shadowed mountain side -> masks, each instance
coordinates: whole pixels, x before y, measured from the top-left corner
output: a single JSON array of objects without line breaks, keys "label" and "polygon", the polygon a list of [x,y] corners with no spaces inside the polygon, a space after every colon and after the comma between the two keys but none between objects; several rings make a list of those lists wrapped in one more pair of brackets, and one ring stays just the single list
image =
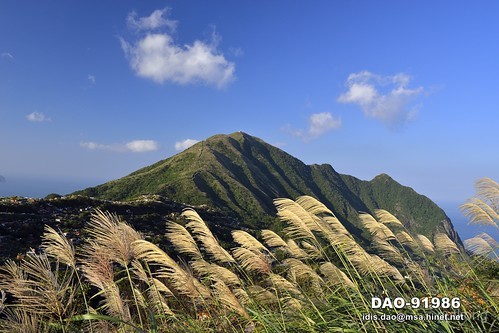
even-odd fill
[{"label": "shadowed mountain side", "polygon": [[266,143],[260,139],[241,132],[237,132],[229,135],[216,135],[196,144],[176,155],[139,170],[119,179],[74,193],[110,200],[128,200],[144,194],[158,194],[180,202],[195,205],[206,205],[223,211],[236,213],[248,226],[262,228],[276,212],[272,200],[279,197],[295,198],[301,195],[311,195],[331,208],[340,220],[355,234],[359,234],[357,211],[373,213],[374,209],[381,208],[392,212],[411,230],[429,236],[438,231],[445,231],[455,242],[461,243],[444,211],[426,197],[417,193],[409,187],[402,186],[387,175],[382,174],[369,181],[363,181],[351,176],[338,174],[329,164],[317,165],[307,165],[280,149]]}]

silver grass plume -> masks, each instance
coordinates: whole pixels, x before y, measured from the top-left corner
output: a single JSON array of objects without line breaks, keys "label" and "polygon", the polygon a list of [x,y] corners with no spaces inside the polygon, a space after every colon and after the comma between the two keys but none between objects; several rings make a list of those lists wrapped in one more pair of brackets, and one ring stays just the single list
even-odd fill
[{"label": "silver grass plume", "polygon": [[499,220],[499,214],[488,204],[483,200],[479,198],[470,198],[468,202],[460,206],[461,210],[464,214],[464,215],[470,219],[470,224],[480,224],[494,226],[499,228],[499,225],[495,222]]},{"label": "silver grass plume", "polygon": [[299,259],[306,259],[309,257],[307,252],[298,246],[298,245],[293,239],[289,239],[287,242],[287,247],[285,248],[288,253],[293,257]]},{"label": "silver grass plume", "polygon": [[315,245],[308,243],[310,242],[302,241],[301,243],[302,247],[307,254],[309,259],[316,260],[320,259],[323,257],[320,249],[318,249]]},{"label": "silver grass plume", "polygon": [[252,251],[242,247],[238,247],[232,250],[233,255],[238,261],[243,268],[249,273],[260,273],[266,275],[270,273],[270,264],[267,260],[263,253],[256,253]]},{"label": "silver grass plume", "polygon": [[420,248],[419,247],[417,243],[410,234],[405,231],[399,231],[395,233],[395,235],[399,243],[404,246],[408,248],[412,251],[416,251]]},{"label": "silver grass plume", "polygon": [[174,296],[170,289],[162,282],[154,277],[150,276],[139,260],[132,260],[132,271],[135,276],[141,281],[147,285],[147,289],[143,292],[138,292],[143,296],[147,296],[147,304],[149,304],[157,315],[162,315],[167,314],[174,317],[174,314],[171,310],[169,306],[166,298]]},{"label": "silver grass plume", "polygon": [[106,252],[107,257],[112,261],[125,266],[136,256],[131,245],[134,241],[142,239],[141,235],[126,223],[120,219],[117,215],[106,212],[97,209],[92,215],[90,222],[86,226],[85,230],[92,239],[90,246],[85,246],[84,251],[85,255],[91,256],[95,251]]},{"label": "silver grass plume", "polygon": [[250,320],[250,318],[244,307],[241,304],[238,299],[235,295],[223,281],[216,281],[213,286],[214,291],[214,295],[218,301],[230,310],[234,311],[245,318]]},{"label": "silver grass plume", "polygon": [[172,222],[168,222],[166,226],[167,231],[166,236],[173,246],[178,253],[188,255],[191,259],[196,260],[202,259],[202,255],[194,239],[188,231],[181,225],[177,223]]},{"label": "silver grass plume", "polygon": [[283,260],[283,264],[285,264],[289,269],[292,277],[298,281],[314,281],[324,285],[323,279],[317,274],[313,268],[306,264],[301,261],[301,260],[293,258],[290,258]]},{"label": "silver grass plume", "polygon": [[202,244],[205,251],[214,259],[220,262],[225,263],[235,263],[234,259],[225,249],[221,247],[216,239],[210,230],[202,219],[195,210],[188,208],[182,212],[182,216],[186,218],[189,221],[186,226],[192,233],[196,239]]},{"label": "silver grass plume", "polygon": [[442,233],[438,233],[434,235],[434,241],[436,250],[441,253],[445,255],[460,253],[459,249],[457,246],[446,234]]},{"label": "silver grass plume", "polygon": [[259,241],[254,237],[248,233],[244,231],[240,230],[235,230],[231,232],[234,241],[237,243],[241,246],[254,252],[263,252],[270,253],[270,251]]},{"label": "silver grass plume", "polygon": [[353,289],[357,289],[357,287],[348,276],[331,262],[326,262],[320,265],[320,271],[325,277],[325,282],[329,287],[338,285],[342,285]]},{"label": "silver grass plume", "polygon": [[191,261],[190,264],[191,268],[200,276],[207,277],[211,278],[211,279],[223,281],[226,285],[231,286],[240,286],[241,282],[239,278],[235,273],[228,269],[224,267],[202,260]]},{"label": "silver grass plume", "polygon": [[51,332],[49,325],[45,322],[41,316],[35,313],[28,312],[27,310],[21,307],[17,307],[13,308],[9,308],[4,311],[0,320],[0,333],[47,333]]},{"label": "silver grass plume", "polygon": [[377,238],[381,240],[385,241],[396,240],[395,236],[391,230],[383,224],[376,221],[372,215],[365,213],[360,213],[359,218],[361,222],[363,227],[370,233],[373,238]]},{"label": "silver grass plume", "polygon": [[143,260],[149,265],[154,264],[159,268],[156,274],[159,277],[167,279],[178,293],[193,298],[209,299],[211,295],[208,289],[204,286],[194,277],[188,272],[181,267],[169,256],[157,246],[144,240],[140,240],[133,243],[134,249],[136,251],[138,259]]},{"label": "silver grass plume", "polygon": [[0,270],[0,289],[8,291],[14,298],[14,304],[21,307],[28,313],[38,314],[44,316],[49,316],[57,318],[60,323],[71,311],[74,304],[75,293],[75,289],[70,275],[58,275],[58,264],[53,271],[50,262],[46,254],[37,255],[35,254],[30,254],[18,265],[12,261],[8,261]]},{"label": "silver grass plume", "polygon": [[278,211],[285,210],[291,212],[297,216],[307,227],[309,229],[313,231],[320,231],[317,225],[317,221],[318,217],[313,214],[309,212],[296,202],[290,199],[277,199],[273,201]]},{"label": "silver grass plume", "polygon": [[[305,219],[311,219],[309,214],[305,211],[298,205],[293,201],[289,199],[275,199],[274,204],[277,210],[277,216],[283,221],[287,223],[287,227],[283,230],[289,238],[297,239],[307,239],[316,241],[315,237],[308,225],[306,224],[302,218],[305,217]],[[299,208],[297,210],[297,205]]]},{"label": "silver grass plume", "polygon": [[476,182],[475,186],[476,190],[476,195],[460,207],[463,212],[470,220],[470,224],[481,224],[494,226],[499,229],[499,184],[490,178],[482,178]]},{"label": "silver grass plume", "polygon": [[250,299],[251,299],[257,302],[254,303],[265,305],[275,304],[278,303],[278,299],[275,294],[264,288],[258,285],[251,285],[247,287],[247,291]]},{"label": "silver grass plume", "polygon": [[323,203],[316,199],[310,196],[304,195],[305,196],[301,196],[296,199],[296,203],[303,207],[305,210],[311,214],[317,215],[324,214],[332,216],[334,216],[333,212],[324,205]]},{"label": "silver grass plume", "polygon": [[465,240],[464,243],[465,248],[469,251],[475,255],[480,256],[486,256],[492,253],[494,250],[490,244],[485,240],[482,238],[478,237],[474,237]]},{"label": "silver grass plume", "polygon": [[261,235],[265,243],[270,247],[286,247],[287,245],[285,241],[278,235],[274,232],[270,230],[262,230]]},{"label": "silver grass plume", "polygon": [[426,236],[418,234],[416,237],[422,250],[425,252],[430,253],[434,253],[435,251],[434,245],[433,244]]},{"label": "silver grass plume", "polygon": [[131,320],[130,311],[126,303],[123,299],[118,286],[114,280],[114,275],[113,262],[108,258],[109,254],[107,250],[104,251],[101,246],[94,246],[95,251],[92,255],[88,254],[81,260],[82,265],[81,267],[83,274],[88,282],[99,289],[99,295],[103,297],[102,307],[108,315],[116,317],[122,320]]},{"label": "silver grass plume", "polygon": [[42,237],[42,242],[41,247],[47,255],[75,269],[76,267],[76,260],[75,251],[73,245],[68,240],[65,236],[59,233],[49,226],[45,224],[45,231]]},{"label": "silver grass plume", "polygon": [[279,275],[274,273],[270,273],[268,279],[272,287],[283,293],[288,293],[296,296],[301,294],[300,290],[292,283],[285,278]]},{"label": "silver grass plume", "polygon": [[384,224],[397,226],[399,227],[403,227],[403,225],[394,215],[387,211],[382,209],[376,209],[374,212],[376,217],[378,221]]},{"label": "silver grass plume", "polygon": [[404,259],[402,255],[398,249],[389,243],[390,242],[375,239],[373,243],[376,250],[376,251],[380,257],[392,264],[401,265],[405,264],[404,263]]},{"label": "silver grass plume", "polygon": [[488,234],[484,232],[483,232],[474,237],[478,237],[484,239],[491,247],[495,248],[499,247],[499,243],[492,237]]},{"label": "silver grass plume", "polygon": [[499,211],[499,184],[491,178],[486,177],[481,179],[476,182],[475,186],[477,190],[477,195],[483,198],[488,202],[489,202],[489,206],[497,212]]},{"label": "silver grass plume", "polygon": [[398,269],[391,265],[387,262],[378,256],[376,255],[371,255],[371,261],[373,266],[373,271],[376,271],[377,274],[381,276],[385,276],[390,278],[395,282],[399,284],[403,284],[405,283],[405,279],[404,278],[401,274]]}]

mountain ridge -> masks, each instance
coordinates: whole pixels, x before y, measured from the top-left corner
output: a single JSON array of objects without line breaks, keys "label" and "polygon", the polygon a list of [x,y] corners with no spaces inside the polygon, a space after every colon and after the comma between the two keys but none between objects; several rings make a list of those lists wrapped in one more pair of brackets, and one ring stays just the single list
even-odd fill
[{"label": "mountain ridge", "polygon": [[276,215],[273,200],[279,197],[295,198],[301,195],[311,195],[330,207],[337,217],[356,233],[359,222],[357,216],[358,210],[370,213],[379,208],[390,211],[414,231],[429,236],[437,232],[446,232],[457,244],[462,244],[445,212],[428,198],[415,192],[412,188],[401,185],[386,174],[380,174],[369,181],[361,180],[353,176],[340,174],[329,164],[306,164],[282,150],[244,132],[236,132],[231,134],[218,134],[198,143],[175,155],[138,170],[126,176],[95,187],[88,188],[74,193],[110,200],[129,200],[144,194],[158,194],[177,201],[193,205],[206,205],[227,212],[233,212],[251,227],[258,228],[263,224],[271,223],[272,217]]}]

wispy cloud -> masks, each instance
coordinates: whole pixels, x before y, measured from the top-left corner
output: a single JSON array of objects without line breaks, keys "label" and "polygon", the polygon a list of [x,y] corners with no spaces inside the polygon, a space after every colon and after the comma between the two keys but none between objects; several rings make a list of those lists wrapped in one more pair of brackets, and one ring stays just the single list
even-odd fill
[{"label": "wispy cloud", "polygon": [[165,16],[169,14],[170,10],[169,8],[164,8],[153,11],[153,12],[150,16],[146,17],[138,17],[138,13],[134,12],[129,13],[127,17],[127,23],[130,28],[140,30],[153,30],[165,27],[169,28],[173,32],[177,28],[178,21],[165,18]]},{"label": "wispy cloud", "polygon": [[229,47],[229,51],[233,56],[237,57],[240,57],[244,55],[244,51],[239,47],[231,47],[230,49]]},{"label": "wispy cloud", "polygon": [[411,81],[411,77],[403,73],[399,73],[391,76],[383,76],[372,73],[368,71],[362,71],[350,74],[345,84],[347,87],[347,91],[339,96],[338,101],[342,103],[349,103],[358,105],[366,116],[380,120],[388,126],[391,127],[397,126],[413,119],[417,113],[418,108],[410,103],[425,91],[423,87],[407,88]]},{"label": "wispy cloud", "polygon": [[187,139],[180,141],[176,142],[174,146],[176,151],[181,151],[186,149],[199,142],[198,140],[192,139]]},{"label": "wispy cloud", "polygon": [[93,75],[88,74],[87,78],[90,83],[95,84],[96,82],[96,77]]},{"label": "wispy cloud", "polygon": [[3,58],[11,60],[14,60],[14,58],[12,54],[8,52],[4,52],[0,54],[0,57]]},{"label": "wispy cloud", "polygon": [[180,84],[194,84],[198,83],[215,86],[221,88],[226,86],[234,79],[235,63],[228,61],[225,57],[217,48],[220,38],[215,32],[210,42],[195,40],[192,44],[180,45],[175,42],[170,32],[152,32],[166,26],[170,31],[176,29],[177,21],[172,21],[163,17],[169,13],[168,9],[154,11],[149,17],[138,18],[136,13],[130,13],[127,20],[129,25],[134,26],[139,30],[146,30],[146,35],[131,43],[120,37],[122,48],[129,61],[130,66],[137,75],[161,83],[168,81]]},{"label": "wispy cloud", "polygon": [[51,119],[45,116],[44,113],[38,112],[33,112],[29,114],[26,117],[27,120],[33,122],[41,122],[50,121]]},{"label": "wispy cloud", "polygon": [[117,152],[129,152],[138,153],[154,151],[158,149],[159,145],[156,141],[152,140],[135,140],[120,144],[104,144],[93,142],[81,142],[80,145],[83,149],[84,148],[91,150],[103,150]]},{"label": "wispy cloud", "polygon": [[4,176],[0,175],[0,183],[6,183],[6,178]]},{"label": "wispy cloud", "polygon": [[94,142],[80,142],[80,147],[85,148],[91,150],[116,150],[116,146],[114,145],[107,145]]},{"label": "wispy cloud", "polygon": [[286,128],[287,132],[296,137],[300,137],[303,141],[307,142],[320,136],[324,134],[333,129],[340,128],[342,125],[342,119],[334,116],[329,112],[323,112],[321,113],[316,113],[312,114],[309,118],[309,126],[307,130],[298,129],[294,129],[289,124]]}]

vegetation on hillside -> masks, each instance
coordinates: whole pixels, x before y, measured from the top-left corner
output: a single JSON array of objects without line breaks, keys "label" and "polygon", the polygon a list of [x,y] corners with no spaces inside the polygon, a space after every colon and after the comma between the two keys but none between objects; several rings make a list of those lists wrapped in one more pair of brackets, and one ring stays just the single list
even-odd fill
[{"label": "vegetation on hillside", "polygon": [[[185,209],[180,220],[166,222],[165,233],[171,248],[163,249],[145,239],[128,224],[115,215],[97,210],[84,231],[86,238],[77,248],[60,233],[47,226],[42,241],[43,253],[30,253],[20,261],[8,261],[0,270],[0,332],[296,332],[496,332],[499,328],[498,283],[477,275],[474,262],[445,233],[437,233],[432,239],[420,234],[412,234],[400,220],[386,210],[375,210],[373,214],[361,213],[358,217],[365,236],[371,244],[363,247],[326,205],[309,196],[301,196],[297,200],[279,199],[274,201],[277,213],[284,226],[281,234],[266,229],[256,236],[237,229],[231,233],[235,247],[223,247],[196,211],[189,208]],[[396,299],[400,297],[418,308],[372,308],[372,297]],[[381,316],[407,315],[404,325]],[[438,320],[441,316],[458,315],[451,320]]]},{"label": "vegetation on hillside", "polygon": [[362,181],[354,177],[337,173],[330,165],[307,165],[280,149],[266,143],[260,139],[241,132],[237,132],[229,135],[216,135],[201,142],[174,156],[139,170],[123,178],[77,192],[79,194],[110,200],[132,200],[143,194],[158,194],[176,201],[196,205],[204,205],[223,211],[237,214],[245,227],[257,229],[268,228],[276,212],[272,199],[278,197],[294,198],[305,194],[313,196],[328,206],[351,233],[360,237],[360,221],[357,216],[358,211],[373,213],[375,209],[382,208],[389,210],[401,219],[409,230],[430,237],[439,232],[445,232],[461,247],[461,242],[444,212],[431,200],[400,184],[388,176],[383,174],[370,181]]}]

